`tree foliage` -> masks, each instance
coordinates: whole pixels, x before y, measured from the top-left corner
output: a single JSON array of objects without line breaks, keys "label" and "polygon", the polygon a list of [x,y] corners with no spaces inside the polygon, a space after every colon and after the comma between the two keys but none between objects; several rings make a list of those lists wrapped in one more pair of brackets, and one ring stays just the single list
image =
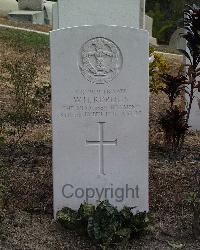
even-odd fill
[{"label": "tree foliage", "polygon": [[190,4],[200,2],[197,0],[164,0],[166,1],[160,0],[147,0],[146,3],[146,13],[154,19],[153,35],[161,42],[167,42],[169,39],[174,30],[178,27],[182,27],[183,25],[183,12],[185,4]]}]

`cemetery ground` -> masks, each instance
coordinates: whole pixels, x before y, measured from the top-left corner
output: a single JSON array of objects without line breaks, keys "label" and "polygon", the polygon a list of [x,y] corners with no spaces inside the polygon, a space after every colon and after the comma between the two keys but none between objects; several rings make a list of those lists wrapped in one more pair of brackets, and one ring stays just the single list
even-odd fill
[{"label": "cemetery ground", "polygon": [[[0,143],[0,179],[1,183],[0,202],[1,219],[0,230],[0,249],[99,249],[89,239],[72,232],[64,230],[53,218],[52,199],[53,195],[52,184],[52,149],[51,126],[51,104],[47,102],[35,113],[34,122],[29,125],[21,140],[17,143],[15,136],[11,134],[3,134],[5,141]],[[167,101],[162,93],[150,95],[150,159],[149,163],[150,173],[150,211],[154,219],[152,226],[148,235],[125,244],[122,249],[167,249],[200,249],[200,243],[194,240],[191,227],[192,219],[192,209],[185,199],[186,193],[198,190],[198,178],[200,178],[200,133],[190,131],[187,136],[181,157],[170,158],[167,147],[163,142],[163,134],[157,123],[157,117],[167,105]],[[50,82],[49,47],[47,36],[2,28],[0,28],[0,94],[0,107],[1,117],[9,111],[11,106],[10,89],[11,85],[7,74],[2,66],[4,60],[13,60],[20,57],[22,61],[29,57],[36,56],[38,74],[37,84],[42,86]],[[177,70],[181,60],[168,56],[173,71]],[[121,246],[112,246],[117,249]]]}]

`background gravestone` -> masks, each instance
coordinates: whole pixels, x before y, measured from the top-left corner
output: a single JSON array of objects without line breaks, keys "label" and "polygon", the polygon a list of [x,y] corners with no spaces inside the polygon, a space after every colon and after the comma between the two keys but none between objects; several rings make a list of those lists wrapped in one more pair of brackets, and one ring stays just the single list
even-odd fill
[{"label": "background gravestone", "polygon": [[9,12],[13,11],[18,9],[18,5],[16,1],[17,0],[0,0],[0,15],[3,16],[7,16]]},{"label": "background gravestone", "polygon": [[54,21],[55,12],[54,12],[56,8],[57,11],[57,2],[50,1],[46,1],[44,4],[45,20],[45,24],[48,24],[53,26],[53,27],[58,25],[56,23],[55,25],[56,17]]},{"label": "background gravestone", "polygon": [[141,29],[145,29],[145,9],[146,1],[144,0],[140,0],[140,6],[139,21],[139,28]]},{"label": "background gravestone", "polygon": [[39,11],[23,10],[15,10],[17,11],[13,11],[8,14],[8,18],[12,20],[19,21],[26,21],[30,22],[34,24],[44,24],[45,14],[44,16],[44,11]]},{"label": "background gravestone", "polygon": [[8,14],[9,19],[13,20],[22,21],[27,21],[31,22],[35,24],[44,24],[45,17],[44,6],[44,1],[42,0],[18,0],[18,6],[19,10],[13,11]]},{"label": "background gravestone", "polygon": [[42,11],[44,7],[44,0],[18,0],[18,6],[19,10],[27,10],[38,11]]},{"label": "background gravestone", "polygon": [[169,47],[176,49],[184,49],[185,51],[186,44],[186,40],[180,36],[182,35],[180,34],[184,34],[185,32],[186,31],[182,28],[178,28],[172,35],[169,42]]},{"label": "background gravestone", "polygon": [[58,10],[58,4],[56,3],[52,5],[52,29],[54,30],[59,29],[59,25]]},{"label": "background gravestone", "polygon": [[50,36],[51,48],[51,64],[53,125],[54,209],[55,213],[65,206],[77,209],[85,201],[96,204],[100,200],[108,199],[113,204],[120,208],[126,205],[131,206],[138,206],[136,210],[148,211],[148,111],[149,104],[148,99],[149,92],[148,85],[148,35],[146,31],[123,27],[99,25],[97,26],[86,26],[63,29],[51,32]]},{"label": "background gravestone", "polygon": [[[126,26],[138,28],[144,25],[144,4],[144,0],[96,0],[58,0],[58,14],[59,22],[58,20],[59,28],[63,28],[75,26],[88,25],[95,25],[99,24],[112,25]],[[140,18],[141,12],[143,16]],[[141,1],[143,2],[141,5]]]},{"label": "background gravestone", "polygon": [[56,26],[58,25],[54,23],[53,16],[55,8],[57,9],[57,3],[52,1],[34,0],[35,1],[29,0],[19,0],[18,4],[19,10],[13,11],[8,14],[8,17],[11,19],[21,21],[29,21],[35,24],[46,24]]},{"label": "background gravestone", "polygon": [[145,15],[145,31],[146,29],[149,33],[150,44],[153,44],[151,45],[157,46],[157,39],[153,37],[153,18],[152,18],[147,15]]},{"label": "background gravestone", "polygon": [[153,32],[153,20],[150,16],[146,15],[145,16],[145,28],[149,33],[149,34],[152,38]]}]

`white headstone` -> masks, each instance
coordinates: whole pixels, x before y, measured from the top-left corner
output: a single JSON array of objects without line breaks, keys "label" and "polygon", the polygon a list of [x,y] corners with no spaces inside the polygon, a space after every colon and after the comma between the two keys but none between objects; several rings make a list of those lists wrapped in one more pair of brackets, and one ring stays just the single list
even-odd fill
[{"label": "white headstone", "polygon": [[106,200],[120,208],[125,205],[136,206],[139,211],[148,211],[148,92],[148,32],[124,27],[99,25],[97,26],[86,26],[63,29],[51,32],[50,36],[51,48],[51,63],[53,126],[54,204],[54,213],[66,206],[76,209],[85,201],[95,204],[100,200]]},{"label": "white headstone", "polygon": [[52,1],[45,1],[44,4],[45,19],[45,23],[50,25],[54,26],[53,20],[54,10],[57,9],[57,3]]},{"label": "white headstone", "polygon": [[145,0],[80,0],[58,0],[58,8],[59,28],[63,28],[75,26],[88,25],[95,25],[100,24],[125,26],[137,28],[143,26],[144,18],[144,8]]},{"label": "white headstone", "polygon": [[185,32],[184,28],[178,28],[172,35],[169,42],[169,47],[177,49],[184,49],[185,51],[186,44],[186,40],[181,36],[184,32],[185,34]]}]

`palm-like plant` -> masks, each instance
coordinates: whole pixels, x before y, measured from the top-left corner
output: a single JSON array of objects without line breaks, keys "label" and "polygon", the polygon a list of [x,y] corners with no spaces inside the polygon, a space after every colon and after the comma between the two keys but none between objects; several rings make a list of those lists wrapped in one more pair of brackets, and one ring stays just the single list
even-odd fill
[{"label": "palm-like plant", "polygon": [[186,32],[183,36],[183,38],[185,38],[187,42],[187,46],[190,52],[190,56],[185,50],[186,53],[185,54],[190,61],[191,65],[192,65],[194,70],[196,70],[200,62],[200,8],[195,5],[192,6],[186,5],[186,8],[184,12],[184,25]]},{"label": "palm-like plant", "polygon": [[177,76],[173,76],[168,74],[163,74],[162,77],[162,79],[165,84],[165,86],[161,88],[161,91],[165,93],[167,95],[171,105],[171,109],[173,105],[176,99],[181,93],[184,88],[184,86],[186,82],[186,77],[182,75],[178,74]]},{"label": "palm-like plant", "polygon": [[185,50],[180,50],[188,59],[190,63],[190,65],[188,65],[188,69],[186,75],[188,79],[189,90],[188,95],[189,93],[189,101],[187,109],[187,123],[189,119],[196,88],[199,92],[200,88],[200,84],[197,80],[197,77],[200,76],[200,66],[199,68],[200,60],[200,9],[198,6],[194,5],[192,6],[186,5],[186,8],[184,12],[184,22],[185,32],[186,33],[181,36],[186,39],[187,45],[189,52]]},{"label": "palm-like plant", "polygon": [[[184,22],[186,33],[182,36],[186,39],[187,43],[187,47],[190,53],[190,56],[186,51],[182,51],[187,58],[189,59],[190,63],[187,74],[189,87],[190,87],[189,96],[189,104],[187,110],[187,116],[186,120],[187,124],[190,116],[190,115],[192,104],[194,97],[196,88],[199,92],[200,90],[200,83],[197,79],[200,75],[200,66],[199,68],[200,60],[200,8],[195,5],[191,6],[187,6],[184,13],[185,17],[184,18]],[[197,240],[200,240],[200,208],[199,197],[200,193],[196,194],[195,199],[193,205],[194,210],[193,227],[193,231],[194,235]]]},{"label": "palm-like plant", "polygon": [[[195,5],[192,6],[186,5],[186,8],[184,12],[184,19],[185,33],[181,36],[186,39],[187,45],[187,50],[179,50],[189,59],[190,64],[185,66],[187,71],[185,76],[181,74],[181,70],[176,77],[168,74],[163,74],[162,79],[165,85],[161,90],[167,95],[171,105],[169,110],[166,111],[166,113],[161,115],[159,122],[161,126],[165,133],[166,141],[171,144],[173,149],[181,148],[184,141],[185,134],[189,127],[188,123],[191,111],[192,105],[195,95],[195,91],[200,91],[200,81],[197,80],[200,75],[200,69],[199,65],[200,63],[200,8]],[[175,100],[181,93],[183,89],[189,96],[189,101],[185,111],[182,111],[174,105]]]}]

